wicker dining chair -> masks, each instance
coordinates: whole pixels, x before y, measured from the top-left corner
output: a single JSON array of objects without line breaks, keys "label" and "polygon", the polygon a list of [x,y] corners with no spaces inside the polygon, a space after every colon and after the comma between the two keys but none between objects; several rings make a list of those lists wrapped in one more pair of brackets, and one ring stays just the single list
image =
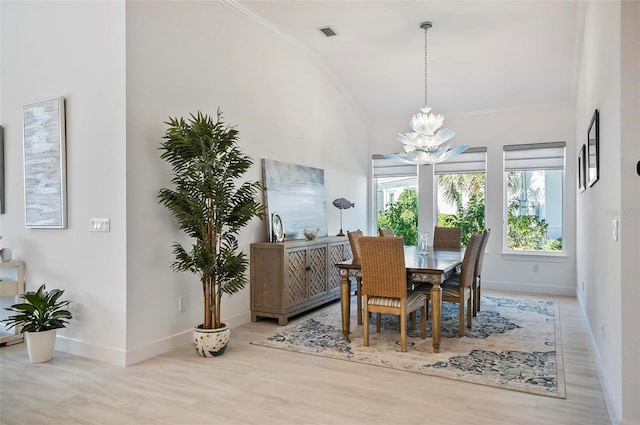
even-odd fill
[{"label": "wicker dining chair", "polygon": [[352,253],[352,264],[361,264],[361,258],[359,242],[359,238],[363,236],[363,232],[359,229],[355,231],[347,231],[347,234],[351,249]]},{"label": "wicker dining chair", "polygon": [[491,230],[486,228],[482,234],[482,240],[477,257],[474,274],[475,276],[473,284],[473,289],[472,293],[473,299],[473,316],[476,316],[480,310],[481,288],[481,280],[482,268],[484,257],[485,251],[490,234]]},{"label": "wicker dining chair", "polygon": [[[399,316],[401,340],[401,351],[406,353],[407,314],[421,308],[421,323],[422,339],[426,338],[426,298],[425,293],[407,290],[407,285],[403,241],[401,237],[368,237],[364,236],[359,239],[361,252],[362,287],[364,311],[364,317],[368,319],[370,312],[378,313],[378,318],[382,312]],[[363,346],[369,346],[369,320],[365,320],[364,325]]]},{"label": "wicker dining chair", "polygon": [[384,237],[391,237],[395,236],[393,232],[390,228],[378,228],[379,236]]},{"label": "wicker dining chair", "polygon": [[443,227],[437,226],[434,228],[433,243],[433,249],[460,249],[461,245],[462,235],[462,227]]},{"label": "wicker dining chair", "polygon": [[[352,264],[361,264],[361,254],[359,240],[363,235],[363,232],[359,229],[355,231],[347,231],[347,234],[351,249],[352,253]],[[356,277],[356,286],[357,308],[357,321],[358,325],[362,325],[362,281],[361,277]]]},{"label": "wicker dining chair", "polygon": [[[472,289],[475,278],[475,267],[476,261],[482,240],[482,234],[473,234],[470,239],[463,258],[460,274],[451,277],[447,279],[441,284],[442,290],[442,301],[458,303],[460,307],[459,310],[459,336],[462,337],[465,333],[465,304],[467,304],[466,310],[467,328],[471,328],[472,324],[473,307],[472,302]],[[430,300],[431,283],[416,286],[415,291],[423,291]]]}]

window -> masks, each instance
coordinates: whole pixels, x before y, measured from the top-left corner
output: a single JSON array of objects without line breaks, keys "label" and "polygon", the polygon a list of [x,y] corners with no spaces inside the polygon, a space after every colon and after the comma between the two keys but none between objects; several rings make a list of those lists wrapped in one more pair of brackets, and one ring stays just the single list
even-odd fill
[{"label": "window", "polygon": [[504,146],[504,176],[505,186],[506,244],[507,250],[555,252],[563,251],[563,197],[565,158],[565,141],[564,142],[546,143]]},{"label": "window", "polygon": [[482,231],[485,227],[485,185],[486,163],[486,147],[469,148],[469,149],[447,161],[435,165],[434,172],[436,176],[437,198],[436,203],[437,225],[444,227],[462,227],[462,242],[465,247],[472,234]]},{"label": "window", "polygon": [[418,215],[417,188],[417,166],[395,159],[386,158],[381,155],[373,155],[373,185],[375,192],[374,198],[375,212],[373,221],[375,231],[379,227],[388,227],[397,235],[403,237],[404,245],[417,245]]}]

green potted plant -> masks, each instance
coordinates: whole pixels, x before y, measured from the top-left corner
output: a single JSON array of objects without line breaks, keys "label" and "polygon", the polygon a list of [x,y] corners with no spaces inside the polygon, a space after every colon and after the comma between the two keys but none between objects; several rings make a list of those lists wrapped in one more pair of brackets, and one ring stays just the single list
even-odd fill
[{"label": "green potted plant", "polygon": [[4,309],[16,313],[1,321],[8,323],[8,330],[15,327],[25,335],[29,357],[32,363],[39,363],[51,360],[55,349],[56,330],[65,327],[73,315],[66,309],[71,301],[61,301],[60,298],[65,290],[55,289],[48,291],[43,283],[37,291],[26,292],[23,296],[25,302],[16,304]]},{"label": "green potted plant", "polygon": [[161,204],[168,208],[182,230],[193,240],[191,246],[186,248],[177,242],[172,245],[175,258],[172,264],[173,271],[189,271],[197,275],[202,285],[204,301],[204,314],[203,323],[195,328],[193,334],[196,351],[205,358],[224,354],[230,334],[228,325],[221,322],[221,303],[223,294],[233,294],[243,289],[247,283],[246,272],[249,263],[246,254],[239,249],[237,237],[240,230],[256,217],[264,218],[264,207],[258,198],[262,188],[260,182],[238,182],[254,162],[238,146],[238,131],[223,121],[222,113],[218,109],[216,119],[199,112],[188,119],[169,118],[168,125],[161,147],[161,157],[171,165],[173,188],[161,188],[158,196]]}]

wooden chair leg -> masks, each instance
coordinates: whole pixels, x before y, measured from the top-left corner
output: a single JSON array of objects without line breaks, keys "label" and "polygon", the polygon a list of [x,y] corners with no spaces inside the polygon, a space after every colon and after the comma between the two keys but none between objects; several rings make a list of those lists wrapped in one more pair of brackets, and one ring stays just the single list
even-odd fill
[{"label": "wooden chair leg", "polygon": [[424,306],[422,306],[421,311],[421,329],[422,333],[421,334],[422,339],[426,339],[426,319],[428,302],[426,299],[425,302]]},{"label": "wooden chair leg", "polygon": [[460,337],[464,336],[465,332],[465,301],[463,296],[459,300],[459,306],[460,310],[459,315],[459,337]]},{"label": "wooden chair leg", "polygon": [[[365,346],[369,346],[369,320],[365,320],[363,324],[364,329],[363,330],[363,345]],[[363,300],[364,302],[364,317],[367,318],[369,317],[368,304],[367,306],[368,302],[366,295]]]},{"label": "wooden chair leg", "polygon": [[376,332],[379,333],[381,332],[381,321],[382,313],[378,312],[376,315]]},{"label": "wooden chair leg", "polygon": [[476,308],[477,310],[476,301],[477,286],[477,282],[474,277],[474,281],[471,287],[471,291],[472,311],[472,316],[476,318]]},{"label": "wooden chair leg", "polygon": [[406,352],[406,340],[407,326],[406,313],[405,315],[401,315],[400,320],[401,343],[401,352]]},{"label": "wooden chair leg", "polygon": [[473,309],[472,302],[473,298],[474,297],[470,296],[467,302],[468,306],[467,307],[467,328],[471,328],[472,326],[472,317]]},{"label": "wooden chair leg", "polygon": [[415,330],[416,328],[416,311],[410,312],[411,326],[411,330]]},{"label": "wooden chair leg", "polygon": [[476,312],[478,312],[482,309],[480,308],[481,292],[481,278],[479,275],[478,278],[475,294],[476,299],[476,303],[475,308],[476,308]]},{"label": "wooden chair leg", "polygon": [[361,278],[356,278],[356,282],[357,312],[357,323],[358,325],[362,325],[363,321],[362,308],[362,291]]}]

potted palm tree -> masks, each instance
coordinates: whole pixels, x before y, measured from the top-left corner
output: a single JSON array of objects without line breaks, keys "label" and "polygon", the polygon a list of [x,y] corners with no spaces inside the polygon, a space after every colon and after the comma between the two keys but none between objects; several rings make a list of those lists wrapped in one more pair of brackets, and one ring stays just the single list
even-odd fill
[{"label": "potted palm tree", "polygon": [[172,188],[161,188],[158,196],[161,204],[168,208],[180,227],[193,241],[190,247],[184,247],[178,243],[173,244],[175,259],[172,264],[173,271],[189,271],[197,275],[202,285],[204,304],[204,314],[203,323],[195,328],[193,334],[196,351],[203,357],[211,357],[224,354],[229,338],[229,327],[221,322],[221,303],[223,294],[231,295],[243,289],[247,282],[246,272],[248,265],[247,255],[239,249],[237,237],[239,231],[255,217],[264,218],[264,207],[258,198],[262,188],[260,182],[238,182],[254,162],[238,146],[238,131],[223,121],[222,113],[218,109],[216,118],[198,112],[187,120],[183,118],[169,118],[168,125],[161,147],[161,157],[172,166]]},{"label": "potted palm tree", "polygon": [[7,329],[16,328],[25,335],[29,357],[32,363],[39,363],[51,360],[55,349],[56,330],[65,327],[73,315],[66,309],[71,301],[63,301],[59,300],[65,290],[54,289],[48,292],[44,284],[36,291],[26,292],[23,296],[25,302],[16,304],[4,309],[16,313],[1,321],[8,324]]}]

